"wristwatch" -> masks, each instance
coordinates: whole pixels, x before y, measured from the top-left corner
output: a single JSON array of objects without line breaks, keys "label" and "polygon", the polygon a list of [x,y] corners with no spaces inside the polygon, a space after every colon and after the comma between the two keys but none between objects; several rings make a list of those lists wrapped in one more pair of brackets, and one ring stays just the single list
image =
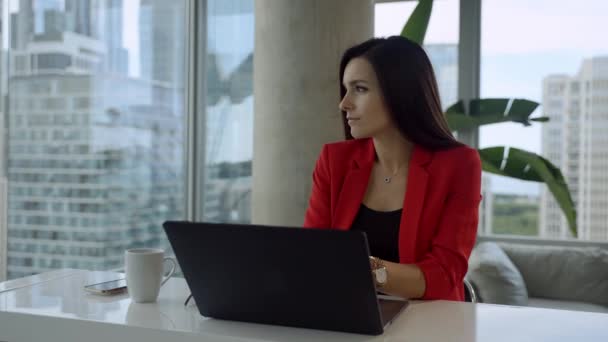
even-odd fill
[{"label": "wristwatch", "polygon": [[386,267],[381,259],[371,256],[370,257],[370,261],[372,272],[376,286],[380,287],[384,286],[387,282],[388,278],[388,272]]}]

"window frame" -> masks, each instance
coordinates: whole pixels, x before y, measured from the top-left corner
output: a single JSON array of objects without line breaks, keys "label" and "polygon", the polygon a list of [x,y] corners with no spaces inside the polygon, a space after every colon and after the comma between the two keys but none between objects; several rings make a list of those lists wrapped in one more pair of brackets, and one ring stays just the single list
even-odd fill
[{"label": "window frame", "polygon": [[204,183],[206,173],[205,162],[206,138],[206,99],[207,87],[205,73],[207,42],[207,0],[187,0],[188,14],[187,43],[186,47],[187,69],[187,90],[185,98],[186,118],[186,145],[185,152],[187,174],[186,187],[186,220],[199,221],[203,219]]}]

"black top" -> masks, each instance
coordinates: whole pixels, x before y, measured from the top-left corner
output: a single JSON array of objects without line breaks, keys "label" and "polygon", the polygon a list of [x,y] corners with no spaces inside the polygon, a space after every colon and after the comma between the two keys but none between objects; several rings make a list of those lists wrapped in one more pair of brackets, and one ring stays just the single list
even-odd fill
[{"label": "black top", "polygon": [[390,262],[399,262],[398,243],[399,229],[402,212],[402,209],[386,212],[376,211],[369,208],[362,204],[358,213],[351,227],[351,230],[362,231],[366,233],[369,247],[371,255]]}]

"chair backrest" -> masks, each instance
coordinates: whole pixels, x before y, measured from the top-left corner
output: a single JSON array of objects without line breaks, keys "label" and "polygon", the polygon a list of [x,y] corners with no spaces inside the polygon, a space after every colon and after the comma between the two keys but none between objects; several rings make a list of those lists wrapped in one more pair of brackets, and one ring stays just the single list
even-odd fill
[{"label": "chair backrest", "polygon": [[478,300],[474,288],[470,282],[466,279],[464,279],[463,284],[464,284],[464,288],[465,300],[467,302],[477,303]]}]

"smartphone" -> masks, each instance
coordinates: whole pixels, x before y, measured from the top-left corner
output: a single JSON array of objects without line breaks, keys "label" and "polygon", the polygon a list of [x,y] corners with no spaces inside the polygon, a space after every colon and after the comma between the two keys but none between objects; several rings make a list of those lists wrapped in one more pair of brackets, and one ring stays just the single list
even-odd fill
[{"label": "smartphone", "polygon": [[94,284],[90,284],[83,287],[85,290],[91,293],[101,295],[110,295],[119,294],[125,292],[127,288],[126,283],[126,279],[120,279],[116,280],[108,281]]}]

